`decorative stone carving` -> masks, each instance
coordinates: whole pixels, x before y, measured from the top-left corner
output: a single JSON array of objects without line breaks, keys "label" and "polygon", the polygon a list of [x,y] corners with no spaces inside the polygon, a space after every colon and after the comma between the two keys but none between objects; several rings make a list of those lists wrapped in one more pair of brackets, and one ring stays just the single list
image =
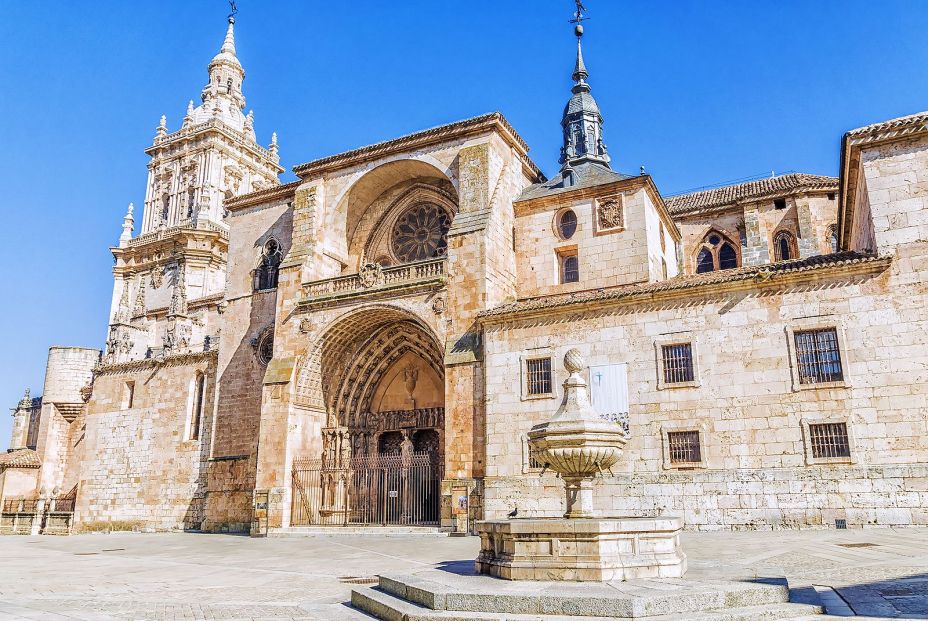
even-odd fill
[{"label": "decorative stone carving", "polygon": [[359,279],[362,286],[366,288],[370,288],[383,283],[383,273],[382,266],[376,263],[365,263],[358,272]]},{"label": "decorative stone carving", "polygon": [[164,273],[162,266],[156,266],[151,269],[150,279],[151,285],[153,289],[158,289],[162,286]]},{"label": "decorative stone carving", "polygon": [[140,275],[137,281],[137,289],[132,313],[133,317],[136,317],[144,315],[146,310],[145,302],[146,282]]},{"label": "decorative stone carving", "polygon": [[300,320],[298,328],[301,333],[306,334],[313,330],[314,325],[312,321],[308,318],[304,318]]},{"label": "decorative stone carving", "polygon": [[597,200],[597,212],[598,230],[604,230],[615,229],[623,227],[623,208],[621,195],[616,195],[605,197]]},{"label": "decorative stone carving", "polygon": [[446,303],[444,298],[440,296],[436,296],[432,303],[432,310],[434,314],[439,315],[443,314],[446,309]]}]

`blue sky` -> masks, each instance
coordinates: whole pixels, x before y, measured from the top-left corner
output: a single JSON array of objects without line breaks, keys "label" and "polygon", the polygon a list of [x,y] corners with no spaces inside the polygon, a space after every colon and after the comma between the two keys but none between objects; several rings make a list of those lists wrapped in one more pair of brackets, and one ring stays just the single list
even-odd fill
[{"label": "blue sky", "polygon": [[[0,250],[8,295],[0,310],[4,336],[0,359],[0,405],[12,408],[26,386],[41,394],[47,347],[56,344],[102,346],[111,290],[111,245],[117,241],[126,204],[143,202],[148,147],[161,113],[176,130],[190,98],[198,100],[209,60],[219,49],[225,30],[226,3],[221,0],[46,2],[0,0],[0,209],[5,235]],[[590,15],[583,47],[592,86],[605,118],[605,137],[616,169],[633,172],[644,164],[664,194],[779,171],[837,174],[839,137],[850,128],[928,109],[928,12],[923,1],[888,2],[836,1],[718,2],[585,0]],[[531,156],[549,175],[555,172],[560,138],[559,118],[568,96],[574,49],[570,0],[430,0],[327,2],[238,0],[237,49],[247,72],[244,88],[262,144],[278,131],[282,163],[288,168],[311,159],[492,110],[501,110],[532,147]],[[0,450],[8,440],[10,416],[0,413]]]}]

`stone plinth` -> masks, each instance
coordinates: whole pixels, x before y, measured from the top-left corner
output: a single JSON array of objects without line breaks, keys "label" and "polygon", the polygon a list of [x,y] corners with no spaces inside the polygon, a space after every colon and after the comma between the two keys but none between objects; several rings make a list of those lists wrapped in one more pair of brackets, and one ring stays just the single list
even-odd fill
[{"label": "stone plinth", "polygon": [[625,517],[611,518],[555,518],[521,519],[481,522],[476,525],[481,539],[481,550],[475,566],[478,573],[510,580],[576,581],[612,581],[645,578],[680,578],[686,572],[686,556],[682,551],[680,539],[683,523],[681,517],[662,517],[648,518]]}]

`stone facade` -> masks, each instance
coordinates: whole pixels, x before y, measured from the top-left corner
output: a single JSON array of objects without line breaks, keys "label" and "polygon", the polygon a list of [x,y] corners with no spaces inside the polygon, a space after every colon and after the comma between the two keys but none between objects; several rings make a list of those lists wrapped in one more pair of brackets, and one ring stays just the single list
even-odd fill
[{"label": "stone facade", "polygon": [[[584,375],[599,415],[621,422],[629,434],[623,459],[594,482],[594,508],[617,515],[680,514],[689,529],[927,524],[928,469],[926,277],[928,266],[928,139],[923,114],[850,131],[843,142],[840,178],[790,174],[665,198],[650,175],[613,172],[603,140],[603,121],[578,50],[573,92],[562,123],[565,142],[558,174],[548,180],[528,157],[527,146],[500,113],[483,115],[295,166],[297,180],[280,186],[275,136],[267,150],[255,142],[252,113],[246,117],[231,22],[198,108],[190,107],[179,132],[157,128],[139,236],[131,205],[116,248],[112,307],[105,351],[53,347],[42,401],[17,405],[9,462],[0,473],[0,492],[7,497],[75,497],[74,523],[122,520],[157,529],[269,530],[334,520],[421,523],[468,530],[478,518],[555,516],[562,510],[560,484],[529,449],[524,437],[532,426],[549,418],[559,404],[563,353],[576,347],[587,361]],[[391,509],[393,488],[362,485],[346,473],[392,459],[408,477],[413,460],[428,467],[418,513]],[[354,515],[335,500],[350,493]]]}]

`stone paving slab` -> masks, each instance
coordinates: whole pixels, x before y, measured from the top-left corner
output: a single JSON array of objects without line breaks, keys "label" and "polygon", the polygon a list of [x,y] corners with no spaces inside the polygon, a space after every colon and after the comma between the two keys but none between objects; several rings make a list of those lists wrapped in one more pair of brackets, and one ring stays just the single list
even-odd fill
[{"label": "stone paving slab", "polygon": [[[199,619],[321,621],[360,621],[371,618],[344,606],[352,589],[382,573],[411,573],[424,570],[445,571],[475,558],[480,545],[476,538],[443,538],[354,536],[287,539],[257,539],[226,535],[169,534],[113,534],[64,537],[0,536],[0,616],[1,620],[62,621],[186,621]],[[856,614],[879,618],[928,619],[928,529],[869,529],[857,530],[685,533],[682,540],[691,565],[686,579],[697,580],[787,577],[796,601],[819,603],[815,587],[831,587]]]}]

